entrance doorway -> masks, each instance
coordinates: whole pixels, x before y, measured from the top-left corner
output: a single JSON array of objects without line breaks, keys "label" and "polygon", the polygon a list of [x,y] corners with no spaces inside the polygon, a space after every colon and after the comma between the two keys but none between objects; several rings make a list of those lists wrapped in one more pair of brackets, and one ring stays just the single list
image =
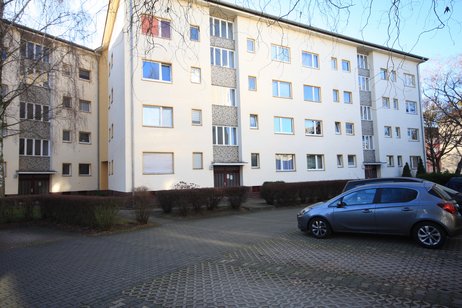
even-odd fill
[{"label": "entrance doorway", "polygon": [[18,194],[22,195],[33,194],[49,194],[49,174],[43,175],[44,174],[36,175],[21,175],[20,173],[18,183],[19,181]]},{"label": "entrance doorway", "polygon": [[240,167],[230,166],[215,166],[214,169],[214,187],[233,187],[240,186]]},{"label": "entrance doorway", "polygon": [[366,179],[373,178],[377,178],[377,166],[375,165],[365,165],[365,177]]}]

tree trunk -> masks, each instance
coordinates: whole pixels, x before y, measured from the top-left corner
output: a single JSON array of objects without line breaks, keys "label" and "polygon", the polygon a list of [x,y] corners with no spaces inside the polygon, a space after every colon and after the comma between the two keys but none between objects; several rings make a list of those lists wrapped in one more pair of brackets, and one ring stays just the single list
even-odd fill
[{"label": "tree trunk", "polygon": [[457,167],[455,171],[456,176],[457,175],[460,175],[462,170],[462,157],[461,157],[457,165]]}]

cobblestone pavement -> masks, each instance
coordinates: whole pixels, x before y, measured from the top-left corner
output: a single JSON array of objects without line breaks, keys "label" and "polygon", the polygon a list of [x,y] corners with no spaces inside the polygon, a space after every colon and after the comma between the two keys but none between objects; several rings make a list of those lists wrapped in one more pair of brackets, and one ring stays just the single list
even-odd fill
[{"label": "cobblestone pavement", "polygon": [[453,307],[462,306],[462,237],[452,238],[441,251],[420,248],[408,238],[374,236],[338,235],[326,240],[316,240],[296,230],[296,209],[279,209],[240,215],[164,223],[160,227],[133,232],[106,236],[56,236],[29,246],[0,250],[0,307],[138,307],[181,306],[212,307],[222,306],[257,307],[363,306],[392,306]]}]

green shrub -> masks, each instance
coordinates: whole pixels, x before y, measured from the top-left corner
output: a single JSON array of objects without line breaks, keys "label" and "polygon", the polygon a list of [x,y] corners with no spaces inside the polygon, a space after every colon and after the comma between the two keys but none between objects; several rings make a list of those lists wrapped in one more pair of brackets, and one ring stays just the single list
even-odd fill
[{"label": "green shrub", "polygon": [[275,190],[276,192],[275,187],[278,187],[278,184],[285,183],[282,181],[278,181],[274,182],[264,182],[260,190],[260,197],[264,199],[268,205],[274,205],[275,199],[275,194],[274,196]]},{"label": "green shrub", "polygon": [[418,176],[419,178],[434,182],[442,185],[446,185],[446,184],[450,179],[452,177],[457,175],[447,172],[443,172],[445,173],[431,173],[419,174]]},{"label": "green shrub", "polygon": [[426,170],[424,166],[423,162],[421,158],[420,159],[419,157],[417,170],[416,177],[420,177],[418,176],[422,175],[426,174]]},{"label": "green shrub", "polygon": [[168,214],[172,212],[175,200],[175,190],[165,190],[163,191],[157,191],[156,194],[157,200],[164,213]]},{"label": "green shrub", "polygon": [[247,199],[249,191],[249,187],[241,186],[239,187],[229,187],[224,189],[224,192],[228,199],[231,208],[235,209],[239,209],[241,206]]},{"label": "green shrub", "polygon": [[296,205],[299,201],[299,186],[301,186],[297,183],[286,183],[282,185],[279,185],[277,190],[274,193],[274,205],[278,207]]},{"label": "green shrub", "polygon": [[217,208],[220,202],[223,198],[223,190],[219,188],[204,188],[203,190],[207,191],[206,192],[206,206],[207,210],[212,211]]},{"label": "green shrub", "polygon": [[146,186],[136,187],[133,193],[133,205],[135,209],[136,213],[136,219],[138,223],[143,224],[147,224],[152,211],[151,202],[152,198],[151,194]]},{"label": "green shrub", "polygon": [[36,220],[41,218],[40,209],[38,201],[40,196],[13,196],[11,197],[5,197],[0,199],[0,223],[22,222],[27,221]]},{"label": "green shrub", "polygon": [[93,227],[103,230],[107,230],[111,229],[115,222],[118,212],[118,207],[114,203],[116,202],[112,200],[107,200],[100,205],[94,207],[94,218]]},{"label": "green shrub", "polygon": [[408,163],[406,162],[405,166],[403,167],[403,171],[402,176],[405,177],[412,177],[411,171]]}]

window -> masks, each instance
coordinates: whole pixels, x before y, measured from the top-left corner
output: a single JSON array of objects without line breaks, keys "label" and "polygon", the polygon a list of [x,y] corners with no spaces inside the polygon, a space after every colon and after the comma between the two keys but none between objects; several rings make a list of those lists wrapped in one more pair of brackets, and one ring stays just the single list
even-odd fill
[{"label": "window", "polygon": [[370,91],[369,84],[369,78],[364,76],[358,76],[358,80],[359,86],[360,91]]},{"label": "window", "polygon": [[381,68],[379,73],[381,81],[382,80],[387,80],[388,78],[388,70],[383,68]]},{"label": "window", "polygon": [[310,170],[322,170],[324,169],[323,165],[324,155],[314,154],[308,154],[307,157],[307,169]]},{"label": "window", "polygon": [[210,23],[210,35],[212,36],[219,37],[231,40],[233,40],[233,23],[228,21],[216,18],[210,17],[209,21]]},{"label": "window", "polygon": [[346,60],[342,60],[342,70],[346,72],[350,72],[351,70],[350,61]]},{"label": "window", "polygon": [[113,104],[114,96],[114,90],[111,86],[111,88],[109,100],[110,104],[112,105]]},{"label": "window", "polygon": [[144,105],[143,108],[143,126],[164,127],[173,127],[173,108],[169,107],[157,106],[150,106]]},{"label": "window", "polygon": [[33,139],[20,138],[19,141],[19,155],[34,156],[48,156],[49,154],[49,140]]},{"label": "window", "polygon": [[79,132],[79,143],[90,144],[91,142],[91,133],[89,132]]},{"label": "window", "polygon": [[305,85],[304,86],[304,99],[305,101],[320,102],[321,98],[320,97],[320,88],[315,86]]},{"label": "window", "polygon": [[401,188],[382,188],[381,190],[380,199],[379,203],[398,203],[409,202],[413,200],[417,197],[417,191],[411,189]]},{"label": "window", "polygon": [[161,153],[143,152],[143,174],[174,174],[174,166],[173,153]]},{"label": "window", "polygon": [[218,66],[229,68],[234,68],[234,51],[229,49],[213,47],[210,47],[211,64],[217,66]]},{"label": "window", "polygon": [[405,72],[404,76],[404,80],[405,86],[410,87],[415,87],[415,76],[410,74],[406,74]]},{"label": "window", "polygon": [[144,60],[143,63],[143,78],[149,80],[154,80],[158,81],[171,82],[172,80],[172,74],[171,65],[169,64]]},{"label": "window", "polygon": [[338,135],[342,134],[341,133],[341,122],[335,122],[335,133]]},{"label": "window", "polygon": [[192,125],[198,126],[202,125],[202,111],[197,109],[192,109]]},{"label": "window", "polygon": [[[21,45],[20,47],[21,57],[25,59],[32,59],[40,61],[47,63],[49,62],[49,56],[50,52],[48,48],[42,45],[36,44],[32,42],[22,41],[21,40]],[[2,54],[3,59],[5,60],[7,58]]]},{"label": "window", "polygon": [[253,129],[258,129],[258,115],[254,114],[250,114],[250,128]]},{"label": "window", "polygon": [[63,130],[63,134],[62,139],[63,142],[71,142],[71,131],[69,130]]},{"label": "window", "polygon": [[417,114],[417,103],[413,101],[406,101],[406,113],[409,114]]},{"label": "window", "polygon": [[347,157],[348,163],[348,167],[356,167],[356,155],[348,155]]},{"label": "window", "polygon": [[276,154],[276,171],[294,171],[295,169],[295,155],[293,154]]},{"label": "window", "polygon": [[394,167],[394,156],[392,155],[387,155],[386,158],[387,163],[387,167]]},{"label": "window", "polygon": [[90,80],[90,71],[85,69],[79,68],[79,78],[82,79],[86,80]]},{"label": "window", "polygon": [[305,121],[305,135],[311,135],[318,136],[322,136],[322,121],[316,120],[312,120],[308,119],[306,120]]},{"label": "window", "polygon": [[382,105],[384,109],[390,109],[390,101],[389,97],[382,97]]},{"label": "window", "polygon": [[337,167],[339,168],[343,168],[344,164],[343,166],[343,155],[339,154],[337,156]]},{"label": "window", "polygon": [[90,112],[91,110],[91,102],[86,100],[80,100],[79,103],[79,110],[83,112]]},{"label": "window", "polygon": [[419,159],[420,161],[420,156],[410,156],[410,168],[413,169],[417,169],[418,167]]},{"label": "window", "polygon": [[[156,17],[149,15],[141,15],[141,30],[142,34],[155,37],[168,38],[171,36],[170,21],[160,19]],[[160,32],[159,30],[160,27]]]},{"label": "window", "polygon": [[252,76],[248,76],[248,90],[251,91],[255,91],[257,90],[256,77]]},{"label": "window", "polygon": [[65,176],[70,176],[72,175],[72,171],[71,164],[69,163],[63,163],[62,166],[62,175]]},{"label": "window", "polygon": [[109,138],[112,139],[114,138],[114,125],[112,122],[111,124]]},{"label": "window", "polygon": [[25,119],[26,117],[26,103],[22,102],[20,102],[20,119]]},{"label": "window", "polygon": [[272,60],[274,60],[284,62],[290,62],[290,52],[288,47],[285,47],[277,45],[272,44],[271,46],[272,56]]},{"label": "window", "polygon": [[213,126],[213,144],[216,145],[226,145],[233,146],[237,145],[237,131],[236,127],[217,126]]},{"label": "window", "polygon": [[228,94],[228,102],[227,102],[229,106],[236,106],[236,89],[232,88],[230,88]]},{"label": "window", "polygon": [[90,176],[91,174],[91,164],[90,164],[83,163],[79,164],[79,176]]},{"label": "window", "polygon": [[247,52],[252,53],[256,52],[255,51],[255,40],[253,39],[247,38]]},{"label": "window", "polygon": [[390,73],[390,76],[389,77],[391,81],[396,82],[396,71],[392,70]]},{"label": "window", "polygon": [[346,91],[343,92],[344,102],[346,104],[351,104],[352,102],[352,92]]},{"label": "window", "polygon": [[333,70],[337,70],[338,68],[337,62],[337,58],[333,57],[331,57],[331,67]]},{"label": "window", "polygon": [[260,168],[260,158],[259,153],[251,153],[251,168],[257,169],[255,168]]},{"label": "window", "polygon": [[393,109],[398,110],[399,110],[399,103],[398,99],[394,98],[393,101]]},{"label": "window", "polygon": [[199,152],[194,152],[193,155],[193,169],[197,170],[198,169],[203,169],[203,153]]},{"label": "window", "polygon": [[276,97],[286,98],[290,98],[292,97],[291,92],[291,83],[287,82],[273,80],[272,83],[272,88],[273,96]]},{"label": "window", "polygon": [[396,138],[401,138],[401,134],[400,127],[395,127],[395,134]]},{"label": "window", "polygon": [[333,102],[339,102],[339,90],[335,89],[334,88],[332,93],[333,95]]},{"label": "window", "polygon": [[357,57],[358,64],[358,68],[363,69],[368,69],[367,55],[362,54],[358,54]]},{"label": "window", "polygon": [[20,111],[19,113],[20,119],[24,119],[33,120],[43,121],[47,122],[49,119],[49,106],[48,106],[37,104],[28,103],[20,102]]},{"label": "window", "polygon": [[351,123],[347,122],[346,121],[345,126],[346,135],[354,135],[354,123]]},{"label": "window", "polygon": [[376,192],[376,189],[364,189],[352,193],[347,195],[342,198],[342,203],[343,203],[347,206],[361,205],[372,204],[374,200]]},{"label": "window", "polygon": [[315,68],[319,68],[319,66],[318,55],[304,51],[302,51],[302,65],[306,67]]},{"label": "window", "polygon": [[361,106],[361,120],[371,121],[372,120],[371,111],[371,107],[369,106]]},{"label": "window", "polygon": [[392,137],[392,130],[391,126],[384,126],[384,136],[390,138]]},{"label": "window", "polygon": [[401,167],[403,166],[402,156],[400,155],[398,155],[397,158],[398,166]]},{"label": "window", "polygon": [[372,150],[374,149],[373,142],[373,136],[369,135],[364,135],[363,137],[362,135],[363,149],[366,150]]},{"label": "window", "polygon": [[200,28],[197,26],[190,26],[190,40],[193,41],[199,41],[200,35]]},{"label": "window", "polygon": [[39,120],[39,122],[42,118],[42,105],[40,105],[36,104],[35,107],[35,114],[34,118],[35,120]]},{"label": "window", "polygon": [[28,103],[27,106],[27,119],[33,119],[34,117],[34,104]]},{"label": "window", "polygon": [[201,69],[197,67],[191,67],[191,82],[194,83],[201,83]]},{"label": "window", "polygon": [[419,130],[416,128],[408,128],[408,140],[411,141],[418,141],[419,139]]},{"label": "window", "polygon": [[293,119],[291,118],[278,117],[274,117],[274,132],[280,134],[293,134],[294,130],[293,129]]}]

